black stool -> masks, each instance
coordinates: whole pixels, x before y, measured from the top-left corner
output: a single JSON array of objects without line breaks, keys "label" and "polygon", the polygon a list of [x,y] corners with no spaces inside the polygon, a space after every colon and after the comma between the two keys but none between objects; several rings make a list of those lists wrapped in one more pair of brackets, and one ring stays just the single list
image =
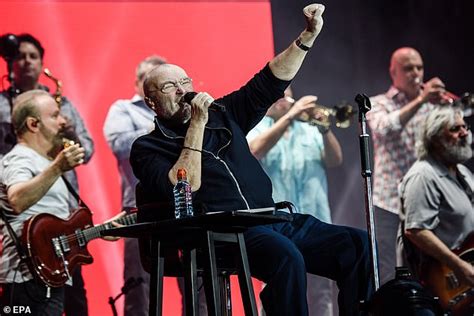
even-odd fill
[{"label": "black stool", "polygon": [[[162,302],[162,276],[184,276],[185,282],[185,305],[186,315],[198,315],[198,298],[197,275],[202,275],[206,292],[207,306],[209,315],[231,315],[230,286],[230,275],[237,273],[244,307],[245,315],[257,315],[256,305],[244,241],[241,228],[233,231],[220,232],[212,229],[192,229],[183,228],[177,230],[177,234],[171,233],[167,236],[152,237],[150,243],[150,253],[149,262],[151,270],[150,306],[150,314],[156,307],[156,314],[161,316]],[[222,260],[222,256],[218,257],[215,253],[220,250],[228,252],[231,248],[237,250],[232,252],[235,261]],[[169,255],[169,251],[174,251],[181,250],[181,264],[177,263],[176,256]],[[156,296],[156,304],[151,302]]]},{"label": "black stool", "polygon": [[[150,285],[150,315],[162,315],[163,276],[185,276],[185,305],[187,315],[197,315],[198,306],[197,291],[197,278],[198,270],[202,272],[206,294],[209,315],[224,315],[231,312],[231,308],[227,305],[228,301],[220,293],[228,294],[229,275],[237,273],[246,315],[257,315],[256,304],[250,274],[243,233],[248,227],[288,221],[292,218],[288,214],[268,215],[258,215],[247,212],[227,212],[223,213],[201,215],[189,218],[165,220],[154,222],[144,223],[102,231],[103,235],[131,237],[149,240],[145,246],[141,246],[141,256],[146,255],[142,263],[151,274]],[[233,246],[237,251],[232,252],[236,257],[233,266],[227,267],[218,266],[219,260],[215,252],[222,250],[231,250]],[[176,254],[179,250],[182,254],[181,266]],[[202,254],[198,267],[198,252]],[[229,256],[223,256],[223,259],[229,259]]]}]

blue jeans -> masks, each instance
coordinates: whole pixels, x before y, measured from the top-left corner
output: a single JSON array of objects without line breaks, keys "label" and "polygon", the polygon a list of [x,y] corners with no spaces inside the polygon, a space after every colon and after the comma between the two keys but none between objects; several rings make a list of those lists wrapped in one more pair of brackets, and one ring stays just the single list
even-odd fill
[{"label": "blue jeans", "polygon": [[271,225],[253,227],[244,233],[251,273],[255,277],[268,284],[260,294],[261,300],[267,315],[308,315],[308,307],[306,299],[306,291],[307,287],[306,272],[335,280],[339,288],[338,302],[340,315],[359,315],[359,300],[366,300],[371,296],[373,289],[370,267],[368,237],[366,233],[358,229],[324,223],[311,215],[295,214],[293,221]]},{"label": "blue jeans", "polygon": [[47,290],[46,286],[39,282],[33,280],[21,283],[14,283],[2,284],[3,292],[1,302],[2,307],[4,306],[8,306],[13,309],[14,306],[28,307],[31,312],[28,312],[23,315],[48,316],[61,316],[63,313],[64,287],[56,288],[50,288],[50,298],[47,297]]}]

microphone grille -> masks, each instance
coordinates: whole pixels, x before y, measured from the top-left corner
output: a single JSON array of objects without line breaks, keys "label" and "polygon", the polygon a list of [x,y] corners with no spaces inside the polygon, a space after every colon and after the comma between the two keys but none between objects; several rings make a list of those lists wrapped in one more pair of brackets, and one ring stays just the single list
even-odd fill
[{"label": "microphone grille", "polygon": [[186,103],[190,103],[191,101],[197,94],[196,92],[188,92],[184,94],[183,98]]}]

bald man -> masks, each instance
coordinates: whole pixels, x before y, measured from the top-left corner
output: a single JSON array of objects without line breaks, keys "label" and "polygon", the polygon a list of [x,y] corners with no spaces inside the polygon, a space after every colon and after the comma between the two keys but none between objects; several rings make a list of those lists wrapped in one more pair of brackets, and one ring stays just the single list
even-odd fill
[{"label": "bald man", "polygon": [[[130,161],[135,175],[139,180],[143,188],[142,204],[159,203],[164,206],[157,211],[139,210],[139,216],[145,221],[172,216],[173,202],[172,188],[177,182],[176,172],[181,168],[186,169],[193,193],[193,200],[196,212],[229,211],[274,206],[271,181],[255,157],[251,153],[245,136],[264,116],[270,106],[283,96],[284,91],[298,72],[309,50],[322,28],[324,5],[312,4],[303,9],[308,26],[288,48],[274,58],[240,89],[216,100],[227,109],[224,113],[210,107],[215,98],[204,92],[199,92],[190,102],[183,99],[186,92],[194,92],[192,81],[184,69],[176,65],[166,64],[152,70],[146,76],[144,84],[145,103],[156,112],[154,131],[137,139],[132,146]],[[339,315],[359,316],[359,300],[369,298],[372,291],[366,233],[353,228],[327,224],[308,214],[293,214],[293,220],[289,222],[253,227],[243,232],[248,256],[251,274],[268,285],[259,295],[267,315],[308,315],[308,307],[306,299],[306,272],[337,280],[339,291]]]},{"label": "bald man", "polygon": [[437,105],[447,103],[448,99],[445,95],[446,90],[443,82],[437,77],[431,79],[425,83],[423,82],[424,72],[423,60],[419,52],[409,47],[398,48],[392,55],[389,70],[392,81],[392,85],[386,93],[371,97],[372,109],[367,115],[374,146],[374,178],[373,197],[379,257],[381,285],[394,277],[396,261],[396,237],[399,220],[400,201],[398,195],[398,183],[415,161],[415,139],[418,127],[432,109]]}]

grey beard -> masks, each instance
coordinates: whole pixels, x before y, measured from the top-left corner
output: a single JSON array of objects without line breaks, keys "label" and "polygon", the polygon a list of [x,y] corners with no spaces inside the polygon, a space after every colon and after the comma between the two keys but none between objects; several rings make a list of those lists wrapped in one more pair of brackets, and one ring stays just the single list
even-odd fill
[{"label": "grey beard", "polygon": [[443,141],[442,143],[444,150],[440,153],[442,158],[447,162],[453,164],[462,163],[468,160],[472,157],[472,150],[471,146],[472,138],[470,134],[464,144],[458,144],[454,146],[450,146]]}]

